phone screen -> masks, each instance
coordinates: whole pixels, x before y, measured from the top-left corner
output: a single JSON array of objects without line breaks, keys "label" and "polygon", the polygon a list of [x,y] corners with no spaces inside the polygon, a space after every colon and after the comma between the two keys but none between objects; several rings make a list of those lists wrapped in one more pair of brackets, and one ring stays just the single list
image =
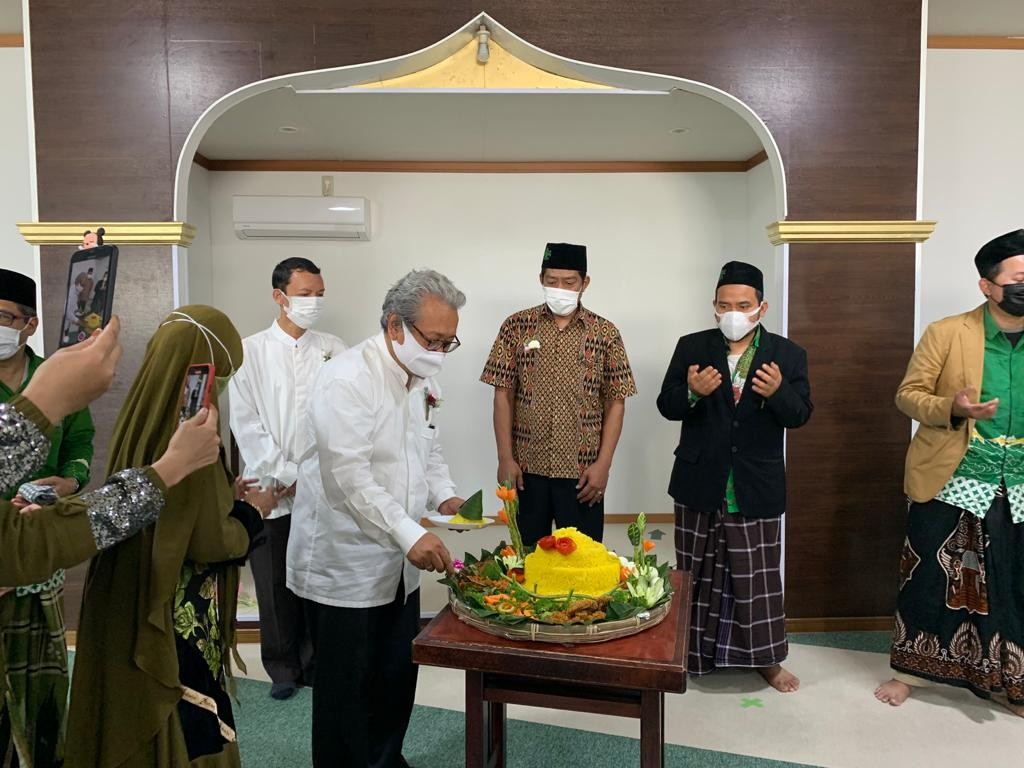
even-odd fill
[{"label": "phone screen", "polygon": [[86,250],[80,250],[72,256],[69,272],[66,301],[61,330],[60,347],[66,347],[85,340],[95,331],[108,323],[112,312],[113,293],[118,251],[116,246],[105,245]]},{"label": "phone screen", "polygon": [[183,387],[183,397],[180,415],[180,422],[189,419],[196,415],[201,408],[209,406],[210,394],[214,378],[214,366],[210,364],[198,364],[189,366],[187,370]]}]

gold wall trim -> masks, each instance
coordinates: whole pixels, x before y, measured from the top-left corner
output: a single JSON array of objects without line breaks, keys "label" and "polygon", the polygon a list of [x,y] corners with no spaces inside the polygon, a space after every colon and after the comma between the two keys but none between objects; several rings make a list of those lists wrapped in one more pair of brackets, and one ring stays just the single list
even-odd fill
[{"label": "gold wall trim", "polygon": [[84,230],[95,230],[99,225],[105,228],[105,240],[115,245],[178,245],[188,247],[192,242],[196,233],[195,227],[187,222],[21,222],[16,225],[24,239],[31,245],[80,245]]},{"label": "gold wall trim", "polygon": [[936,221],[916,221],[873,220],[869,221],[777,221],[767,227],[768,238],[774,246],[789,243],[897,243],[901,242],[916,243],[924,242],[930,237],[936,225]]}]

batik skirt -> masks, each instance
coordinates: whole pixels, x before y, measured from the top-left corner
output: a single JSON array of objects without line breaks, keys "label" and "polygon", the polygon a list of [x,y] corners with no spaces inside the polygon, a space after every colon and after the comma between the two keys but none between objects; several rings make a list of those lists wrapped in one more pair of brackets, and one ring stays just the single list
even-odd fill
[{"label": "batik skirt", "polygon": [[8,680],[6,699],[0,713],[0,767],[19,766],[23,768],[43,768],[60,764],[63,759],[65,720],[69,690],[68,663],[63,612],[63,584],[59,584],[36,593],[19,595],[9,594],[3,599],[12,601],[2,633]]},{"label": "batik skirt", "polygon": [[1007,498],[997,496],[983,520],[961,508],[937,500],[909,505],[908,532],[900,561],[900,584],[891,661],[893,670],[928,680],[965,688],[984,698],[1003,693],[1015,705],[1024,705],[1024,523],[1013,524]]}]

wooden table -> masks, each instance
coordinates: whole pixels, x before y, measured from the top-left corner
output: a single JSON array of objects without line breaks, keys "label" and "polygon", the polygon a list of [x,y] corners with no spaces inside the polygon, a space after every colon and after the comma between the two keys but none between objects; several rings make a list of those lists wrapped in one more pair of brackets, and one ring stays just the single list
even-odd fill
[{"label": "wooden table", "polygon": [[421,632],[413,642],[413,659],[415,663],[465,670],[465,768],[504,768],[506,745],[506,705],[515,704],[640,718],[641,768],[662,768],[664,761],[664,692],[684,693],[686,686],[686,665],[691,606],[691,574],[671,570],[670,575],[675,591],[668,616],[658,626],[627,638],[600,643],[571,646],[506,640],[481,632],[460,621],[446,606]]}]

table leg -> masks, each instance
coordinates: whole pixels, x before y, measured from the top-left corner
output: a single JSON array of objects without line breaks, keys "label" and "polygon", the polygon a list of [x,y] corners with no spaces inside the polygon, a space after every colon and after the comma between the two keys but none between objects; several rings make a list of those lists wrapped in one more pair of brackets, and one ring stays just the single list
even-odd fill
[{"label": "table leg", "polygon": [[506,707],[504,703],[488,702],[484,696],[484,677],[482,673],[466,670],[465,761],[466,768],[504,768],[506,748]]},{"label": "table leg", "polygon": [[664,694],[660,691],[643,691],[641,695],[641,714],[640,718],[641,744],[641,768],[663,768],[664,760]]},{"label": "table leg", "polygon": [[489,744],[486,735],[488,730],[486,721],[489,713],[483,700],[483,673],[466,670],[465,676],[465,768],[486,768],[488,761]]}]

